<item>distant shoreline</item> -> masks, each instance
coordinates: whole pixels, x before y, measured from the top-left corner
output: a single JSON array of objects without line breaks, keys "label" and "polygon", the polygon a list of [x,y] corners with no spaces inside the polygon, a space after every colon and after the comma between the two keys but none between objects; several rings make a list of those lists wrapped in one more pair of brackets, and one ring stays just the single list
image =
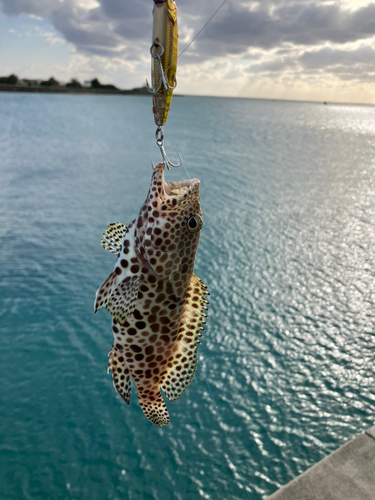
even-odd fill
[{"label": "distant shoreline", "polygon": [[[13,92],[36,93],[78,94],[87,95],[127,95],[152,96],[145,86],[128,90],[114,89],[107,89],[87,87],[80,87],[50,86],[46,87],[37,85],[3,84],[0,83],[0,92]],[[375,106],[375,103],[363,103],[339,101],[320,101],[308,100],[288,99],[278,98],[256,97],[226,96],[215,96],[194,94],[193,97],[203,97],[207,98],[253,100],[297,103],[308,103],[330,105],[370,106]],[[178,94],[174,93],[173,97],[185,97],[185,94]]]},{"label": "distant shoreline", "polygon": [[45,87],[37,85],[30,86],[15,84],[0,84],[0,92],[7,92],[48,93],[71,94],[87,94],[110,95],[133,95],[150,96],[150,94],[146,87],[135,88],[130,90],[108,89],[77,87],[77,88],[58,86],[53,86]]}]

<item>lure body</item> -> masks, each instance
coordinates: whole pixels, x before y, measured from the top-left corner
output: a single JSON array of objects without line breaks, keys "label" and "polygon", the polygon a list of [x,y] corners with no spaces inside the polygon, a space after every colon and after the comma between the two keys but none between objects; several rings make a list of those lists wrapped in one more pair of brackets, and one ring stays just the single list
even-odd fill
[{"label": "lure body", "polygon": [[[155,124],[159,127],[163,126],[166,122],[170,108],[173,93],[176,83],[177,62],[178,54],[178,37],[177,14],[177,8],[174,0],[154,0],[154,6],[153,15],[154,19],[153,26],[153,34],[151,52],[153,56],[152,61],[153,112],[154,114]],[[167,89],[162,78],[164,77],[167,84]],[[160,65],[162,68],[163,74],[161,74]],[[160,55],[160,59],[156,57],[156,55]]]},{"label": "lure body", "polygon": [[112,371],[114,386],[119,395],[129,404],[132,377],[135,383],[141,408],[148,419],[158,426],[169,424],[169,415],[160,391],[172,402],[179,398],[189,385],[195,372],[197,359],[197,346],[207,310],[205,297],[208,293],[206,287],[193,273],[194,262],[203,220],[199,200],[199,179],[167,184],[164,179],[164,163],[159,163],[155,168],[147,198],[137,217],[127,228],[119,223],[110,224],[104,234],[102,246],[118,256],[114,270],[98,290],[95,302],[95,312],[105,306],[112,314],[113,345],[110,354],[108,369]]}]

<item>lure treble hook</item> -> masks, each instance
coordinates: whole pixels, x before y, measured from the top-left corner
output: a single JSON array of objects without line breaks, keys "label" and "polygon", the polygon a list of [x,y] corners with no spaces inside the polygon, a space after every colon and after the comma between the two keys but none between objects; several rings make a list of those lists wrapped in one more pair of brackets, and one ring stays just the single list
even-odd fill
[{"label": "lure treble hook", "polygon": [[[175,164],[170,161],[165,151],[164,144],[164,131],[162,127],[158,127],[155,133],[156,143],[158,146],[160,150],[162,157],[164,165],[170,170],[170,166],[171,167],[179,168],[182,164],[182,159],[180,154],[178,151],[179,160],[180,160],[178,164]],[[152,161],[152,166],[154,170],[155,168],[153,163]]]},{"label": "lure treble hook", "polygon": [[[153,44],[150,49],[150,53],[153,58],[157,60],[157,67],[159,75],[159,83],[157,88],[150,86],[146,78],[146,84],[148,91],[154,95],[161,91],[162,85],[165,91],[174,90],[177,86],[177,79],[175,74],[174,77],[175,82],[174,86],[170,85],[167,77],[165,74],[161,57],[163,56],[164,52],[164,47],[156,40],[154,40]],[[160,53],[154,53],[153,50],[154,48],[158,48],[162,49]],[[154,78],[154,82],[158,80]]]}]

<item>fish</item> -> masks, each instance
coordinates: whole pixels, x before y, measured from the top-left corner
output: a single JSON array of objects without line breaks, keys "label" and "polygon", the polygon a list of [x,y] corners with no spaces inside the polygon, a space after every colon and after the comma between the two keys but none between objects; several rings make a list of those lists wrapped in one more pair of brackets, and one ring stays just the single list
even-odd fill
[{"label": "fish", "polygon": [[159,127],[166,123],[172,100],[173,91],[176,86],[176,79],[178,52],[178,37],[177,14],[177,8],[174,0],[154,0],[152,45],[151,49],[152,59],[151,74],[152,78],[153,98],[153,111],[155,124]]},{"label": "fish", "polygon": [[154,169],[147,197],[137,216],[127,227],[121,223],[110,223],[103,235],[101,244],[106,250],[117,255],[114,270],[96,292],[94,311],[106,307],[112,316],[113,345],[109,353],[108,372],[112,371],[114,388],[128,405],[131,392],[131,379],[133,379],[141,408],[148,419],[158,427],[170,424],[169,414],[160,389],[169,401],[174,402],[183,394],[191,382],[196,370],[198,344],[207,319],[208,303],[205,296],[209,295],[207,287],[193,272],[196,253],[203,221],[199,195],[200,180],[196,179],[177,182],[164,182],[164,163],[159,163]]}]

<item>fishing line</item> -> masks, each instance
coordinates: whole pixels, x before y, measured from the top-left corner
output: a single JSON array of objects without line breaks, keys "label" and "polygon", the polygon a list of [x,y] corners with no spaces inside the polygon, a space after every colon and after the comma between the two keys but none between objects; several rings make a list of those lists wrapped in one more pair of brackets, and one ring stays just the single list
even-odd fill
[{"label": "fishing line", "polygon": [[189,48],[196,39],[202,32],[211,21],[216,15],[224,5],[227,1],[228,0],[224,0],[222,3],[212,15],[204,25],[201,29],[195,36],[192,40],[183,50],[178,56],[177,59]]},{"label": "fishing line", "polygon": [[167,69],[167,72],[170,68],[176,61],[193,43],[202,32],[212,20],[224,5],[228,0],[224,0],[222,3],[216,10],[199,31],[190,42],[179,54],[176,59],[172,61],[170,65]]},{"label": "fishing line", "polygon": [[191,177],[188,172],[187,169],[186,169],[183,161],[181,157],[181,164],[184,170],[187,175],[187,176],[189,179],[190,181]]},{"label": "fishing line", "polygon": [[[185,166],[182,158],[180,154],[181,153],[178,153],[180,158],[181,165],[183,168],[186,174],[188,179],[191,180],[192,178],[189,174]],[[172,142],[169,138],[165,132],[164,130],[164,135],[166,139],[167,139],[171,146],[172,147],[173,147],[173,143]]]}]

